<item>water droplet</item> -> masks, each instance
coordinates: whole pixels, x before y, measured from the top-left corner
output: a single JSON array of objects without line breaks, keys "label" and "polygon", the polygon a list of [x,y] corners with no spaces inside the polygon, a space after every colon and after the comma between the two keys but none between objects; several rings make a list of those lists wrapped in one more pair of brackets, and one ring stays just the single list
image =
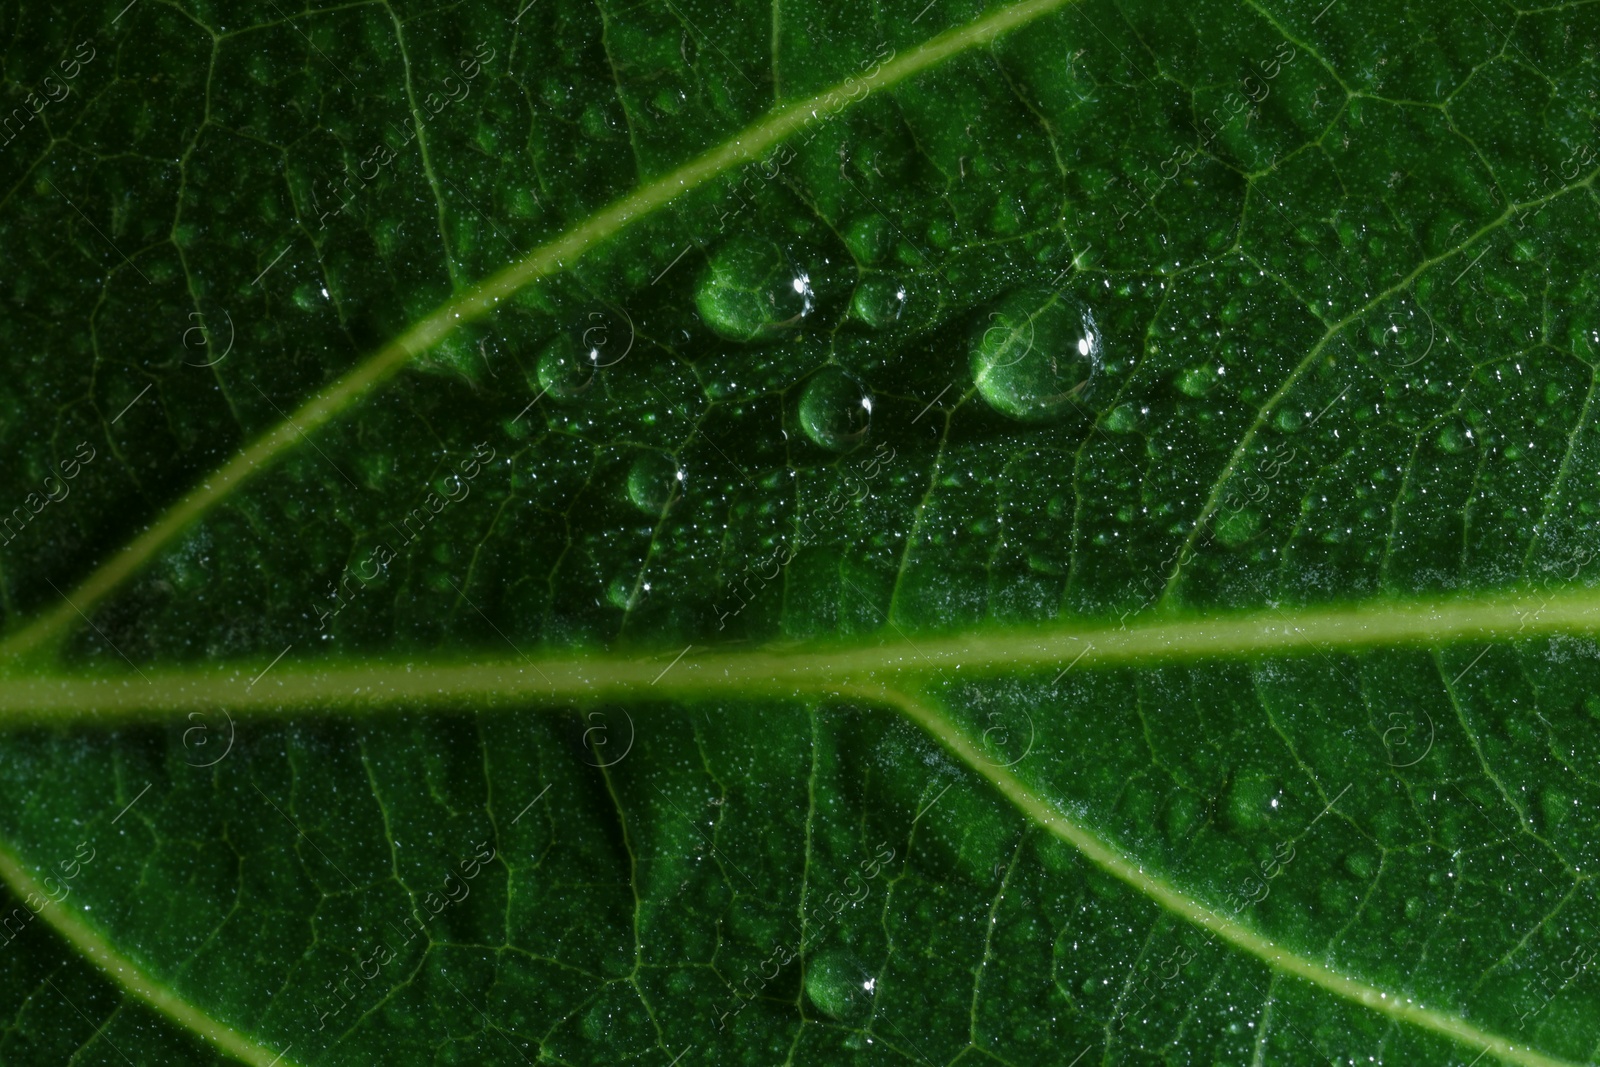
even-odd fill
[{"label": "water droplet", "polygon": [[1369,881],[1377,867],[1375,856],[1366,852],[1353,852],[1344,857],[1344,866],[1347,871],[1359,879]]},{"label": "water droplet", "polygon": [[586,392],[595,382],[598,372],[595,359],[571,331],[565,331],[554,339],[542,352],[537,363],[538,389],[558,398],[571,398]]},{"label": "water droplet", "polygon": [[686,472],[666,454],[647,450],[635,459],[628,474],[627,491],[630,500],[640,511],[657,516],[670,507],[684,495]]},{"label": "water droplet", "polygon": [[870,1007],[871,999],[875,993],[876,981],[846,952],[833,950],[820,953],[807,961],[804,986],[808,997],[819,1010],[831,1018],[840,1020],[860,1016]]},{"label": "water droplet", "polygon": [[851,310],[855,317],[870,327],[881,328],[892,325],[899,320],[905,309],[908,293],[906,285],[897,279],[886,275],[872,275],[864,280],[857,288],[852,299]]},{"label": "water droplet", "polygon": [[1202,804],[1199,798],[1186,791],[1179,791],[1167,801],[1164,814],[1165,832],[1168,837],[1174,839],[1187,838],[1200,824],[1206,816],[1206,806]]},{"label": "water droplet", "polygon": [[1110,432],[1122,434],[1134,432],[1138,428],[1140,421],[1140,414],[1137,408],[1131,403],[1123,403],[1114,408],[1107,415],[1104,421],[1105,428]]},{"label": "water droplet", "polygon": [[977,388],[991,408],[1023,421],[1041,421],[1057,415],[1080,403],[1102,362],[1103,341],[1090,309],[1067,293],[1028,288],[1003,297],[985,319],[972,352],[972,368]]},{"label": "water droplet", "polygon": [[1217,522],[1215,527],[1218,540],[1229,548],[1236,547],[1250,540],[1260,530],[1263,520],[1261,514],[1251,509],[1242,509],[1225,513]]},{"label": "water droplet", "polygon": [[1435,442],[1440,449],[1449,454],[1460,454],[1474,447],[1475,441],[1471,428],[1461,419],[1453,419],[1439,429],[1435,437]]},{"label": "water droplet", "polygon": [[873,400],[870,391],[859,382],[837,367],[822,368],[805,386],[799,404],[799,418],[806,435],[819,446],[837,452],[844,452],[858,447],[866,438],[870,429]]},{"label": "water droplet", "polygon": [[696,292],[696,305],[704,322],[718,335],[737,341],[752,341],[798,325],[815,309],[817,299],[810,268],[770,239],[741,234],[729,240],[715,252]]},{"label": "water droplet", "polygon": [[1205,396],[1217,384],[1218,376],[1214,367],[1204,366],[1187,368],[1179,374],[1174,383],[1177,389],[1186,395],[1197,398]]},{"label": "water droplet", "polygon": [[622,610],[629,610],[637,605],[641,597],[637,572],[629,571],[614,577],[607,585],[606,594],[607,600],[612,606]]},{"label": "water droplet", "polygon": [[845,244],[855,258],[861,263],[877,263],[886,257],[892,249],[895,236],[887,219],[875,212],[870,212],[855,219],[842,234]]},{"label": "water droplet", "polygon": [[1278,801],[1283,794],[1282,783],[1257,773],[1244,772],[1230,786],[1223,817],[1230,827],[1244,831],[1253,831],[1265,828],[1279,809]]}]

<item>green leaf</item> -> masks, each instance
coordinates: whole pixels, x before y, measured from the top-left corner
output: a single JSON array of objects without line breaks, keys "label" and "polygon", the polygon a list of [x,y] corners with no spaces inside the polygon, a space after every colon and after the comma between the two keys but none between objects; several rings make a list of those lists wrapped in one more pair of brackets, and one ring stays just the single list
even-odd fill
[{"label": "green leaf", "polygon": [[1093,0],[798,7],[684,0],[632,7],[539,0],[525,7],[107,5],[89,12],[12,11],[1,169],[12,375],[0,387],[0,880],[4,1063],[955,1063],[1593,1063],[1600,1047],[1600,911],[1594,893],[1600,594],[1595,584],[1596,84],[1592,7],[1198,6]]}]

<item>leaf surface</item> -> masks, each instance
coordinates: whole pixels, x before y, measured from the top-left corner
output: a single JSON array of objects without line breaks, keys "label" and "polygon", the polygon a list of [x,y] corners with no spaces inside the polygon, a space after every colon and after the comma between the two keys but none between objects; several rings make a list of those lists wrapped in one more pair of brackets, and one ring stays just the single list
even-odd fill
[{"label": "leaf surface", "polygon": [[940,1063],[1593,1063],[1600,1041],[1594,865],[1596,650],[1593,246],[1596,241],[1593,8],[1105,3],[824,7],[681,2],[631,7],[539,2],[524,8],[134,6],[67,15],[13,8],[4,77],[18,104],[0,159],[13,377],[0,387],[2,645],[0,873],[12,894],[0,964],[5,1062]]}]

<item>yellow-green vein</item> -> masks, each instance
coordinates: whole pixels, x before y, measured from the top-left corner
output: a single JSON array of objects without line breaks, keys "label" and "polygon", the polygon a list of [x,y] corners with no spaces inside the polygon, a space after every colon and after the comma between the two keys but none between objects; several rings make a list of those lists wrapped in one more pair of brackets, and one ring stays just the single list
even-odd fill
[{"label": "yellow-green vein", "polygon": [[883,687],[862,687],[856,696],[890,705],[935,737],[948,751],[995,786],[1027,818],[1077,849],[1086,859],[1174,915],[1213,934],[1259,960],[1276,973],[1306,981],[1334,995],[1396,1020],[1428,1031],[1521,1067],[1578,1067],[1568,1062],[1550,1057],[1479,1028],[1458,1017],[1423,1006],[1407,997],[1382,991],[1338,971],[1288,951],[1266,937],[1185,894],[1064,814],[1006,767],[996,765],[966,735],[930,705],[904,693]]},{"label": "yellow-green vein", "polygon": [[225,1054],[254,1067],[296,1067],[296,1063],[286,1055],[287,1049],[276,1053],[197,1009],[115,948],[75,910],[51,901],[51,894],[6,847],[0,845],[0,877],[22,900],[44,902],[36,914],[62,935],[78,954],[102,971],[115,984],[179,1026],[193,1032]]},{"label": "yellow-green vein", "polygon": [[388,707],[529,705],[602,700],[680,700],[715,696],[812,697],[845,687],[958,670],[963,677],[1141,666],[1219,658],[1328,655],[1376,647],[1431,647],[1467,641],[1503,641],[1551,634],[1600,632],[1600,589],[1577,587],[1556,592],[1514,591],[1476,597],[1368,601],[1351,605],[1265,610],[1203,618],[1154,621],[1126,628],[1066,622],[1035,628],[989,629],[878,642],[870,639],[784,650],[704,650],[629,657],[600,654],[387,663],[326,660],[222,665],[101,677],[12,676],[0,682],[0,727],[89,719],[180,717],[194,710],[222,708],[241,713],[282,714],[309,707]]}]

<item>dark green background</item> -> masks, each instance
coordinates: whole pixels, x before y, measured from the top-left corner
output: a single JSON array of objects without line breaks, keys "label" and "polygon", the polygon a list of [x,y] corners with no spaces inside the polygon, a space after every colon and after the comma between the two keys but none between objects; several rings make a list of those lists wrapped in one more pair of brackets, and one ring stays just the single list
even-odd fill
[{"label": "dark green background", "polygon": [[[655,650],[920,633],[1069,618],[1110,626],[1151,615],[1592,582],[1595,478],[1596,11],[1587,3],[1518,14],[1502,3],[1115,3],[1087,0],[858,103],[790,141],[791,162],[730,172],[671,204],[433,350],[211,513],[112,598],[44,666],[63,673],[240,661],[241,683],[274,657],[409,660],[579,649]],[[210,769],[223,717],[122,729],[10,729],[0,747],[0,837],[39,870],[94,844],[71,899],[114,944],[200,1008],[298,1063],[670,1063],[734,1064],[964,1063],[1466,1063],[1476,1054],[1315,990],[1204,936],[1086,864],[890,711],[851,701],[698,703],[238,721],[235,749]],[[12,630],[43,611],[238,449],[451,296],[788,103],[985,13],[974,3],[536,2],[524,12],[488,5],[136,3],[4,8],[0,71],[9,110],[87,40],[96,57],[0,151],[0,481],[9,513],[85,441],[97,457],[0,552],[0,605]],[[1583,634],[1444,648],[989,679],[929,678],[929,692],[969,730],[1038,728],[1019,775],[1153,872],[1216,908],[1286,842],[1296,856],[1242,920],[1299,954],[1553,1056],[1592,1063],[1600,1046],[1600,985],[1567,962],[1596,950],[1597,647]],[[212,1054],[105,980],[38,922],[0,952],[0,1059],[8,1063],[199,1063]],[[973,347],[1040,286],[1091,312],[1104,348],[1088,387],[1042,422],[1013,419],[973,393]],[[325,1031],[312,1003],[485,839],[498,859]],[[330,593],[483,443],[496,459],[323,628]],[[800,416],[807,385],[845,375],[871,393],[871,427],[853,453],[823,448]],[[896,852],[867,895],[820,930],[809,917],[883,841]],[[494,58],[413,140],[414,113],[482,42]],[[729,988],[803,935],[803,949],[722,1032]],[[397,156],[321,226],[331,190],[385,142]],[[730,589],[789,545],[794,561],[719,627]],[[602,772],[583,736],[596,709],[628,756]],[[715,299],[738,300],[753,329],[731,338],[701,317]],[[597,344],[611,363],[580,391],[572,361]],[[1175,979],[1152,978],[1181,945],[1195,954]],[[859,469],[894,450],[861,493]]]}]

